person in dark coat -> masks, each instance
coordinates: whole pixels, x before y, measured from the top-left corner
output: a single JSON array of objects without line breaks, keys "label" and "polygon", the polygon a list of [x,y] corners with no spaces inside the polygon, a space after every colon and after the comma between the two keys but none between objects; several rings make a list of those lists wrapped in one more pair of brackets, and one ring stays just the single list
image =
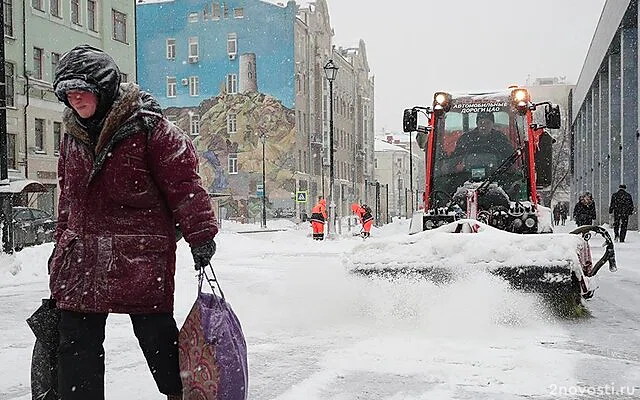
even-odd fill
[{"label": "person in dark coat", "polygon": [[580,198],[579,202],[575,205],[573,215],[575,221],[578,226],[588,225],[592,225],[592,221],[596,219],[596,211],[592,196],[589,192],[585,192]]},{"label": "person in dark coat", "polygon": [[562,202],[561,204],[560,202],[560,213],[561,223],[563,227],[566,223],[566,222],[568,215],[568,205],[566,202]]},{"label": "person in dark coat", "polygon": [[561,206],[560,203],[556,203],[556,204],[553,209],[553,217],[554,225],[557,226],[559,225],[561,217],[561,209],[560,211]]},{"label": "person in dark coat", "polygon": [[80,45],[64,54],[55,69],[54,90],[57,98],[67,106],[63,115],[65,132],[61,140],[58,167],[60,194],[54,253],[50,260],[50,290],[61,312],[58,358],[58,385],[62,400],[104,400],[105,353],[103,346],[108,313],[129,313],[134,331],[159,390],[170,399],[179,399],[182,395],[178,356],[178,329],[173,315],[174,307],[176,248],[176,224],[190,245],[196,269],[207,266],[216,249],[214,238],[218,230],[210,201],[196,171],[198,160],[195,149],[188,135],[164,118],[157,102],[133,83],[121,84],[119,68],[109,54],[87,45]]},{"label": "person in dark coat", "polygon": [[494,114],[490,112],[479,112],[476,117],[476,128],[463,134],[458,140],[454,151],[451,157],[466,156],[473,158],[474,154],[490,153],[494,155],[493,165],[494,169],[514,153],[514,148],[510,141],[505,134],[498,130],[494,129]]},{"label": "person in dark coat", "polygon": [[609,213],[614,215],[614,222],[613,226],[614,230],[615,240],[621,242],[625,241],[629,216],[633,214],[634,206],[632,197],[626,190],[626,184],[621,184],[618,191],[612,195],[609,209]]}]

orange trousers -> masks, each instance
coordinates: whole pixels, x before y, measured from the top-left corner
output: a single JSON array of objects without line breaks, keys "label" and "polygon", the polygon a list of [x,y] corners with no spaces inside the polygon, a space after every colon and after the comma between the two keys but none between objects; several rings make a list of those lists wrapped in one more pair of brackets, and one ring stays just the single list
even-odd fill
[{"label": "orange trousers", "polygon": [[312,221],[313,239],[316,240],[323,240],[324,238],[324,223],[319,222],[315,221]]},{"label": "orange trousers", "polygon": [[369,237],[370,235],[370,231],[373,224],[373,220],[369,220],[363,224],[363,236],[365,237]]}]

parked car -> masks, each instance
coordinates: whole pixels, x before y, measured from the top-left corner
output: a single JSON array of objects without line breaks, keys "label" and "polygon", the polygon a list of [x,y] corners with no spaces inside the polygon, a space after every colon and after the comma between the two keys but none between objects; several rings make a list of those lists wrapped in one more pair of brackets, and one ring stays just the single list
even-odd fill
[{"label": "parked car", "polygon": [[56,219],[48,213],[39,209],[24,207],[13,207],[13,217],[14,249],[19,250],[26,247],[53,241],[56,221]]}]

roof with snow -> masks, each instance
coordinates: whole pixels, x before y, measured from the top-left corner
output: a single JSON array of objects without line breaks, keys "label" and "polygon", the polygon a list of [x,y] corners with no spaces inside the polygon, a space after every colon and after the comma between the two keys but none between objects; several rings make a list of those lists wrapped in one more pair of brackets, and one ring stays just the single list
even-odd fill
[{"label": "roof with snow", "polygon": [[176,0],[137,0],[136,3],[136,4],[141,5],[147,4],[162,3],[173,2]]},{"label": "roof with snow", "polygon": [[377,152],[403,152],[408,153],[408,150],[407,150],[400,146],[389,143],[386,141],[382,139],[376,138],[375,142],[374,143],[374,150]]},{"label": "roof with snow", "polygon": [[[286,7],[288,1],[292,1],[290,0],[258,0],[270,4],[277,5],[282,7]],[[298,6],[303,7],[307,7],[310,5],[315,3],[315,1],[305,0],[295,0],[295,2]]]}]

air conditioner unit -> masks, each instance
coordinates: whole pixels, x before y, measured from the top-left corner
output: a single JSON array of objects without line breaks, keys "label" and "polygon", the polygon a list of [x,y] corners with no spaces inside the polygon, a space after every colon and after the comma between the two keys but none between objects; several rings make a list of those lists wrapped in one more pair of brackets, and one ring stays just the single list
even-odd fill
[{"label": "air conditioner unit", "polygon": [[189,63],[197,63],[199,58],[198,56],[189,56],[189,60],[188,58]]},{"label": "air conditioner unit", "polygon": [[182,79],[181,80],[182,85],[187,86],[188,84],[188,79],[186,78]]},{"label": "air conditioner unit", "polygon": [[236,57],[236,53],[228,53],[228,56],[229,60],[234,60]]}]

